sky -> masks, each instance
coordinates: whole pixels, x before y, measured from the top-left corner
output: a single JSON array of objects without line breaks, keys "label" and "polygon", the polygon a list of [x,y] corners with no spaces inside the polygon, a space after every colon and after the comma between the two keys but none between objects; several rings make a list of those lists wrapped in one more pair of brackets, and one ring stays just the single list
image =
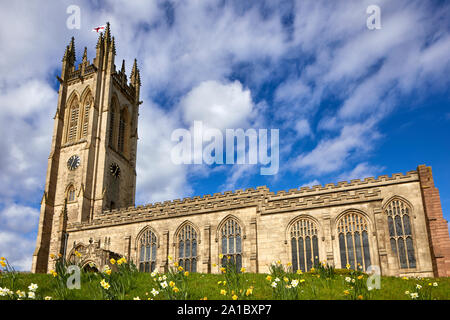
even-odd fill
[{"label": "sky", "polygon": [[[450,220],[450,172],[447,166],[450,159],[450,103],[449,99],[450,47],[450,3],[443,1],[419,1],[407,0],[385,1],[321,1],[317,0],[257,1],[111,1],[10,1],[0,0],[0,151],[0,255],[6,257],[19,270],[30,270],[37,232],[40,202],[43,193],[57,100],[58,83],[55,76],[60,74],[62,57],[71,37],[75,37],[77,60],[80,61],[84,46],[88,47],[88,59],[93,60],[98,35],[91,29],[110,22],[117,48],[116,65],[120,69],[122,59],[126,59],[126,72],[130,75],[133,59],[137,59],[142,81],[137,164],[136,205],[265,185],[275,191],[415,170],[420,163],[432,166],[436,185],[439,189],[445,219]],[[177,165],[170,159],[175,143],[170,136],[178,128],[192,130],[194,121],[201,121],[206,128],[229,129],[279,129],[279,171],[273,175],[260,175],[261,165],[201,164]],[[365,11],[369,5],[379,5],[381,29],[369,29],[366,22],[370,15]],[[72,5],[80,7],[80,29],[68,29],[67,22],[71,14],[66,11]]]}]

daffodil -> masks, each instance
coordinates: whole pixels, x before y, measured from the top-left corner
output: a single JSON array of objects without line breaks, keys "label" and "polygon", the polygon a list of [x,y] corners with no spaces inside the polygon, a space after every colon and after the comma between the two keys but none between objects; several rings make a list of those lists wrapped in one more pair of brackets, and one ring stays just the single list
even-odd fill
[{"label": "daffodil", "polygon": [[244,267],[242,267],[240,271],[243,273],[247,272],[246,271],[246,268]]},{"label": "daffodil", "polygon": [[271,281],[272,279],[272,278],[269,274],[266,278],[267,281]]},{"label": "daffodil", "polygon": [[176,287],[174,287],[173,290],[176,294],[177,293],[179,292],[179,289]]},{"label": "daffodil", "polygon": [[184,271],[184,276],[187,276],[185,277],[189,276],[189,272],[187,270],[185,273]]},{"label": "daffodil", "polygon": [[226,295],[226,290],[222,289],[220,292],[220,294],[225,295]]},{"label": "daffodil", "polygon": [[223,254],[219,254],[219,259],[222,259],[223,258]]},{"label": "daffodil", "polygon": [[344,290],[344,294],[347,295],[349,295],[350,294],[348,290]]},{"label": "daffodil", "polygon": [[300,275],[301,273],[302,275],[302,270],[300,269],[299,269],[295,272]]},{"label": "daffodil", "polygon": [[252,294],[253,293],[253,289],[252,288],[248,288],[246,291],[245,295],[248,296]]},{"label": "daffodil", "polygon": [[172,281],[170,281],[169,284],[170,287],[174,287],[175,285],[176,284]]},{"label": "daffodil", "polygon": [[233,295],[232,298],[233,300],[237,300],[238,298],[238,296],[237,295]]},{"label": "daffodil", "polygon": [[116,262],[116,260],[112,258],[110,259],[110,263],[114,265]]},{"label": "daffodil", "polygon": [[52,300],[52,297],[51,296],[47,296],[43,299],[46,300]]}]

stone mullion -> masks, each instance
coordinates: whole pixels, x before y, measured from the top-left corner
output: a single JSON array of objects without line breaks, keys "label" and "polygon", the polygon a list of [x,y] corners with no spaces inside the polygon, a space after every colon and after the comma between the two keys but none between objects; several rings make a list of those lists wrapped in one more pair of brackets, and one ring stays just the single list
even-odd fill
[{"label": "stone mullion", "polygon": [[[211,229],[210,225],[208,225],[204,227],[202,246],[202,254],[201,269],[197,271],[206,273],[210,273],[211,271]],[[198,252],[198,247],[197,250]]]},{"label": "stone mullion", "polygon": [[[374,230],[376,242],[376,247],[372,249],[378,249],[377,251],[375,250],[373,251],[378,252],[378,258],[381,271],[384,275],[383,269],[389,271],[385,274],[389,274],[390,271],[388,259],[389,259],[386,244],[386,239],[384,217],[383,211],[380,205],[373,209],[374,219]],[[397,261],[398,259],[398,255],[399,251],[397,247]],[[395,227],[395,219],[393,219],[394,229]],[[377,258],[376,254],[373,258]],[[374,260],[373,263],[377,263]],[[397,240],[396,243],[397,246]]]},{"label": "stone mullion", "polygon": [[[250,262],[250,272],[258,272],[259,266],[258,267],[257,238],[257,221],[256,217],[251,219],[250,224],[249,236],[250,244],[250,249],[245,250],[250,253],[250,259],[246,258],[247,259],[245,260]],[[243,263],[244,265],[244,260]]]}]

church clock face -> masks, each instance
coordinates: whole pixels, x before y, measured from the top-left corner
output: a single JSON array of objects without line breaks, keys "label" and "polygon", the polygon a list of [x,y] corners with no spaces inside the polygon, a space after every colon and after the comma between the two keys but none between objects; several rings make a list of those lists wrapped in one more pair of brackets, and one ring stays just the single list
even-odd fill
[{"label": "church clock face", "polygon": [[74,155],[70,157],[67,163],[68,169],[72,171],[78,168],[80,164],[80,157],[78,155]]},{"label": "church clock face", "polygon": [[119,178],[120,174],[120,168],[118,164],[114,163],[113,162],[110,166],[110,172],[113,177],[118,178]]}]

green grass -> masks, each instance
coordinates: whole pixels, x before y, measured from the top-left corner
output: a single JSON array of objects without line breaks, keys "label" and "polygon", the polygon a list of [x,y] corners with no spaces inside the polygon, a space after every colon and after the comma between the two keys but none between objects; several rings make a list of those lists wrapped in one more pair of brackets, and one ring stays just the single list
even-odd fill
[{"label": "green grass", "polygon": [[[381,277],[381,289],[370,290],[370,296],[363,297],[363,299],[411,300],[411,297],[406,295],[404,291],[419,292],[419,299],[425,297],[425,292],[431,293],[428,299],[446,300],[450,299],[450,278],[426,279],[405,279],[393,277]],[[332,279],[318,278],[316,274],[304,274],[300,275],[285,273],[291,279],[302,279],[306,280],[298,285],[298,299],[303,300],[317,299],[322,300],[349,299],[351,295],[345,295],[344,291],[350,289],[350,284],[344,280],[350,274],[345,270],[337,270],[337,274]],[[206,297],[210,300],[231,300],[230,289],[225,296],[220,293],[220,289],[227,289],[222,285],[218,285],[219,281],[225,281],[225,275],[219,274],[206,274],[194,273],[186,277],[186,285],[184,289],[188,299],[197,300]],[[56,278],[48,274],[41,274],[19,273],[13,288],[9,289],[28,291],[29,283],[36,283],[39,287],[36,292],[38,298],[50,296],[54,299],[59,299],[55,293],[55,286]],[[152,298],[156,300],[165,298],[158,283],[153,280],[149,273],[132,273],[133,285],[125,294],[125,299],[132,299],[136,297],[143,299]],[[281,296],[273,296],[274,290],[271,286],[271,281],[266,280],[267,274],[244,273],[239,275],[241,287],[245,289],[253,286],[253,292],[250,296],[240,295],[240,299],[276,299]],[[104,299],[100,282],[104,274],[90,274],[82,273],[81,290],[69,290],[66,299]],[[8,287],[9,283],[4,274],[0,279],[0,288]],[[159,290],[160,294],[155,297],[151,294],[152,287]],[[432,284],[437,281],[438,286],[428,286]],[[421,285],[421,289],[416,288],[417,283]],[[360,280],[365,282],[367,276]],[[280,279],[280,283],[284,285],[284,281]],[[5,295],[1,299],[6,299]]]}]

